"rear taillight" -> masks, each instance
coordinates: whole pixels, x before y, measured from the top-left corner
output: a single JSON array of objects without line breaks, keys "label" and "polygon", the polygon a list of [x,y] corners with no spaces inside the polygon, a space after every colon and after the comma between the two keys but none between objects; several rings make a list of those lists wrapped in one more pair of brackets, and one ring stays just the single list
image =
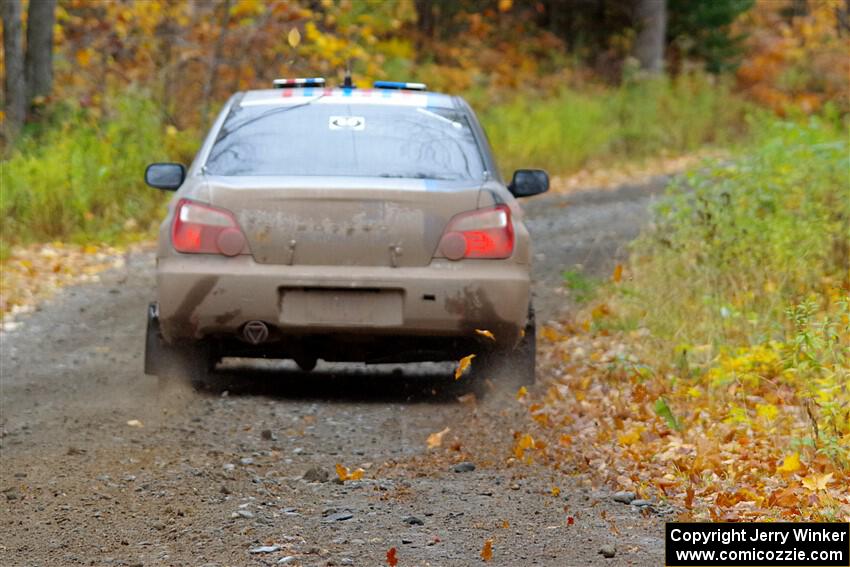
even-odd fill
[{"label": "rear taillight", "polygon": [[172,244],[178,252],[189,253],[222,254],[228,256],[236,256],[245,250],[246,240],[233,214],[229,211],[202,204],[182,198],[177,204],[172,229]]},{"label": "rear taillight", "polygon": [[514,233],[510,210],[507,205],[501,204],[494,207],[461,213],[452,218],[448,225],[440,242],[439,253],[443,256],[452,260],[458,260],[464,258],[478,258],[497,259],[510,257],[513,253],[514,241]]}]

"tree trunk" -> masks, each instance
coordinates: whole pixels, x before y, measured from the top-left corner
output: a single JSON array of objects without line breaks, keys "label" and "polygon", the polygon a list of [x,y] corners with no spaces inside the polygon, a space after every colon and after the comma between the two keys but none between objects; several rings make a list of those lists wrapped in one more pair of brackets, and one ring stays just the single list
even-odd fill
[{"label": "tree trunk", "polygon": [[2,11],[3,29],[4,35],[3,43],[5,62],[4,104],[5,112],[5,137],[7,143],[13,141],[21,127],[25,118],[26,106],[26,83],[24,69],[21,21],[21,0],[0,0]]},{"label": "tree trunk", "polygon": [[27,42],[25,68],[27,88],[27,100],[31,101],[37,97],[47,97],[51,94],[53,71],[52,66],[53,44],[53,29],[55,17],[56,0],[30,0],[28,11],[27,30]]},{"label": "tree trunk", "polygon": [[230,9],[232,0],[225,0],[221,5],[221,13],[219,21],[220,31],[213,48],[208,67],[209,71],[208,79],[203,88],[202,99],[202,114],[201,118],[205,126],[209,126],[209,116],[212,96],[215,96],[215,92],[218,81],[218,71],[223,54],[223,49],[227,34],[230,21]]},{"label": "tree trunk", "polygon": [[414,0],[414,6],[417,17],[417,26],[420,33],[425,37],[430,39],[434,37],[435,25],[435,19],[434,8],[432,0]]},{"label": "tree trunk", "polygon": [[666,31],[666,0],[636,0],[636,8],[635,13],[636,17],[637,31],[634,48],[634,54],[644,71],[655,74],[663,72],[664,64],[664,51]]}]

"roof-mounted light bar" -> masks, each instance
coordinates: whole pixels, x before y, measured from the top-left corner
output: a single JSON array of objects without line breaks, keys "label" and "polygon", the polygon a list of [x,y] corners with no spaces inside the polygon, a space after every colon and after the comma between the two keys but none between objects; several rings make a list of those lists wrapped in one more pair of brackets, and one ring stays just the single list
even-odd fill
[{"label": "roof-mounted light bar", "polygon": [[276,79],[273,82],[274,88],[290,88],[313,87],[323,87],[325,84],[325,79],[320,77],[316,77],[314,78],[298,78]]},{"label": "roof-mounted light bar", "polygon": [[428,89],[425,83],[406,82],[383,81],[375,81],[372,86],[377,89],[390,89],[403,90],[424,91]]}]

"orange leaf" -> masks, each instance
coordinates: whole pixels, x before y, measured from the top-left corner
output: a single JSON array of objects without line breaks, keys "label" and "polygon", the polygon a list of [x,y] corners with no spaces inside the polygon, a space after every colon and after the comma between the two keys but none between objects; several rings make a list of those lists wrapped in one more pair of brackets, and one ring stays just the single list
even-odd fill
[{"label": "orange leaf", "polygon": [[493,556],[492,543],[492,539],[487,539],[485,542],[483,547],[480,553],[480,555],[483,561],[487,562],[491,561]]},{"label": "orange leaf", "polygon": [[339,479],[342,481],[348,480],[349,473],[348,468],[344,466],[338,463],[337,463],[335,468]]},{"label": "orange leaf", "polygon": [[429,435],[426,442],[429,449],[433,449],[441,446],[443,437],[450,431],[450,427],[445,427],[442,431],[433,433]]},{"label": "orange leaf", "polygon": [[458,380],[466,371],[471,365],[472,359],[476,357],[475,353],[464,357],[459,360],[458,365],[456,369],[454,374],[455,380]]},{"label": "orange leaf", "polygon": [[496,340],[494,335],[490,330],[475,329],[475,333],[476,333],[489,339],[494,341]]},{"label": "orange leaf", "polygon": [[623,268],[622,264],[617,264],[614,269],[612,276],[612,280],[616,283],[618,283],[622,280]]},{"label": "orange leaf", "polygon": [[397,548],[393,547],[388,550],[386,555],[387,563],[390,567],[396,567],[398,563],[398,560],[396,556],[396,549]]}]

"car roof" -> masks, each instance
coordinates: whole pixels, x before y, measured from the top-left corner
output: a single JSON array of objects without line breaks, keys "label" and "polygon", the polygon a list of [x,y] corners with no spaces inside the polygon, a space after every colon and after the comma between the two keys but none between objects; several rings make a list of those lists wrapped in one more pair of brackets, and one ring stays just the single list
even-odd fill
[{"label": "car roof", "polygon": [[238,102],[239,106],[270,106],[303,104],[313,98],[313,104],[363,104],[412,107],[456,109],[455,97],[446,94],[422,91],[380,88],[342,88],[303,87],[292,88],[257,90],[246,91]]}]

